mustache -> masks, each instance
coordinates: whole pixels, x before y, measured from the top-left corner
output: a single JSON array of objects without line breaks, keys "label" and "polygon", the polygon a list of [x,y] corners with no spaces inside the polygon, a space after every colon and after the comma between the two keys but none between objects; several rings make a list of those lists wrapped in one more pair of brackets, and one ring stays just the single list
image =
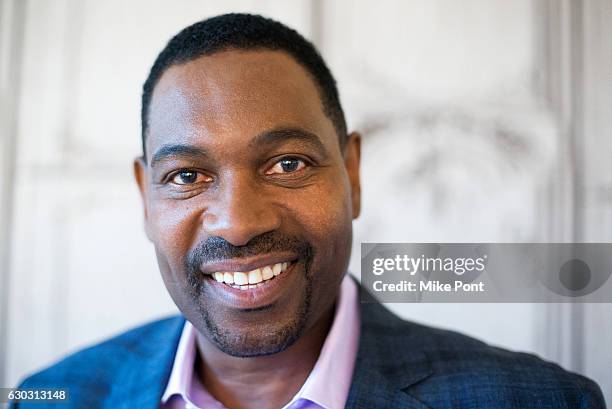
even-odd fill
[{"label": "mustache", "polygon": [[200,243],[193,249],[189,253],[186,260],[187,270],[190,274],[195,274],[204,263],[219,262],[230,259],[237,259],[275,252],[290,252],[294,253],[309,264],[313,257],[313,246],[307,241],[296,236],[288,235],[275,231],[271,231],[255,237],[246,244],[241,246],[236,246],[221,237],[217,236],[210,237]]}]

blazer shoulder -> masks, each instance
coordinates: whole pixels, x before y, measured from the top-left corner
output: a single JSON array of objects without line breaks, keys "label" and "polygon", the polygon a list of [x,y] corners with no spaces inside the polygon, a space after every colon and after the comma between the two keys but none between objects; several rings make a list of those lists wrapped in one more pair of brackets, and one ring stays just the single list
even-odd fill
[{"label": "blazer shoulder", "polygon": [[[472,398],[486,406],[538,408],[550,407],[565,408],[606,408],[600,387],[589,378],[566,370],[557,364],[545,360],[531,353],[517,352],[493,346],[472,337],[452,331],[428,327],[424,325],[405,323],[413,327],[411,331],[419,334],[423,342],[421,346],[431,363],[433,374],[429,380],[416,388],[422,393],[435,393],[434,388],[442,387],[446,390],[453,390],[469,402]],[[507,406],[502,402],[510,402]]]},{"label": "blazer shoulder", "polygon": [[369,356],[368,362],[377,361],[377,367],[396,368],[386,376],[399,379],[412,379],[401,371],[413,371],[419,368],[426,375],[410,385],[410,393],[431,407],[440,408],[487,408],[491,407],[500,408],[606,408],[601,391],[595,382],[581,375],[567,371],[558,365],[544,360],[532,354],[512,351],[489,345],[481,340],[453,331],[436,328],[404,320],[377,303],[361,304],[363,354]]},{"label": "blazer shoulder", "polygon": [[57,388],[70,386],[71,389],[88,384],[95,385],[96,389],[109,387],[121,367],[140,358],[146,358],[154,347],[159,347],[159,343],[173,339],[181,330],[185,320],[182,316],[174,316],[144,324],[96,344],[85,348],[73,353],[48,367],[27,377],[21,384],[21,388],[50,387]]}]

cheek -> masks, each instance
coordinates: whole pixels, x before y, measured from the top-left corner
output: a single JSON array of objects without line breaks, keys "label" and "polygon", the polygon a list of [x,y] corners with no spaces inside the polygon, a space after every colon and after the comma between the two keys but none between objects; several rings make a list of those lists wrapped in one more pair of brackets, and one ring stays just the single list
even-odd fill
[{"label": "cheek", "polygon": [[160,265],[163,259],[167,271],[172,269],[181,268],[184,264],[184,258],[190,249],[197,234],[200,213],[197,208],[190,206],[186,202],[168,201],[159,200],[153,203],[149,209],[150,213],[147,221],[152,240],[155,246]]},{"label": "cheek", "polygon": [[348,179],[340,171],[337,176],[329,179],[326,183],[318,183],[297,196],[293,202],[294,219],[298,221],[300,227],[317,251],[316,258],[321,266],[332,266],[336,269],[344,269],[349,260],[352,235],[352,212]]}]

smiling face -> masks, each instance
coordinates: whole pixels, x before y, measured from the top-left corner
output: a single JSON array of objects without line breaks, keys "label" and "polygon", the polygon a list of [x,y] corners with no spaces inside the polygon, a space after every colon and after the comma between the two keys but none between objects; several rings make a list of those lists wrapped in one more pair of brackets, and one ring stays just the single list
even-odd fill
[{"label": "smiling face", "polygon": [[154,89],[149,112],[146,160],[135,161],[135,173],[144,200],[146,232],[154,245],[163,280],[176,305],[203,335],[225,353],[235,356],[253,356],[271,354],[285,349],[317,323],[332,306],[349,261],[352,235],[352,220],[359,214],[359,136],[351,133],[342,149],[332,121],[325,115],[315,82],[293,58],[282,52],[262,50],[247,51],[229,50],[168,68]]}]

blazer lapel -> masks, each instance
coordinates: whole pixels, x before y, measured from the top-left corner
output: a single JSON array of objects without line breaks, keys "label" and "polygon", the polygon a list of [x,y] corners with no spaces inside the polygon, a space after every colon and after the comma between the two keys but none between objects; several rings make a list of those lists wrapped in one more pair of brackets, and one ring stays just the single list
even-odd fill
[{"label": "blazer lapel", "polygon": [[133,349],[130,360],[125,362],[109,398],[106,403],[105,408],[130,408],[155,409],[159,407],[174,361],[176,351],[185,320],[182,316],[178,316],[166,323],[148,337],[137,344],[125,347]]},{"label": "blazer lapel", "polygon": [[353,379],[346,406],[350,408],[404,408],[427,409],[426,405],[408,393],[407,388],[416,383],[424,380],[433,373],[428,359],[424,352],[418,347],[418,340],[411,339],[410,333],[406,333],[406,324],[379,304],[371,303],[361,303],[361,327],[360,342]]}]

